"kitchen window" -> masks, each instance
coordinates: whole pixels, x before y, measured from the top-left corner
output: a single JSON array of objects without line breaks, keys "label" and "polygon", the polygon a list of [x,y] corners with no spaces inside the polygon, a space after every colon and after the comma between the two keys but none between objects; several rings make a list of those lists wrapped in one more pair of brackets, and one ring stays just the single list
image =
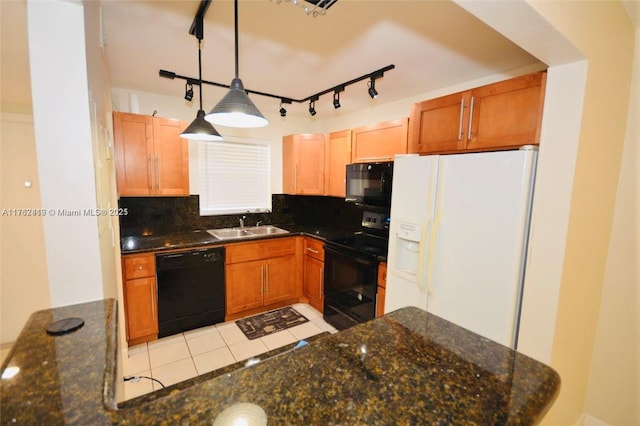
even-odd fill
[{"label": "kitchen window", "polygon": [[225,138],[224,141],[214,142],[200,141],[198,145],[199,151],[199,179],[200,215],[214,215],[271,211],[270,178],[270,145],[268,140],[236,138]]}]

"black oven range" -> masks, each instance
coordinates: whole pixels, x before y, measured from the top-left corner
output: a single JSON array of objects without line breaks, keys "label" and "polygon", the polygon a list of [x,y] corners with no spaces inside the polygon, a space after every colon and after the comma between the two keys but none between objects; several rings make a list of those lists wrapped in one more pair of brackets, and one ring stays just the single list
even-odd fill
[{"label": "black oven range", "polygon": [[323,318],[327,322],[339,330],[373,319],[376,311],[377,275],[380,258],[386,258],[388,246],[389,214],[364,211],[361,229],[349,235],[326,241],[324,245],[325,256],[324,291],[325,300]]}]

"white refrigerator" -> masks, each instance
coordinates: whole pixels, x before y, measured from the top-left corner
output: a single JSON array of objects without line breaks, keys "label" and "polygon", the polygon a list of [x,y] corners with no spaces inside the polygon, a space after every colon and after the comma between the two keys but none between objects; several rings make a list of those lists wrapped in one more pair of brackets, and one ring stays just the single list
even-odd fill
[{"label": "white refrigerator", "polygon": [[528,146],[517,150],[493,152],[422,156],[404,156],[395,158],[392,194],[385,313],[406,306],[416,306],[506,346],[515,348],[523,283],[537,155],[537,148]]}]

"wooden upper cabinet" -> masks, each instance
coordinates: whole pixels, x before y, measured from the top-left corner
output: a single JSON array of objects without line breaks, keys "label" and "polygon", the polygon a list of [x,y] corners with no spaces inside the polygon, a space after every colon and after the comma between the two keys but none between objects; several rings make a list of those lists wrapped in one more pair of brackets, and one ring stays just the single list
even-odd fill
[{"label": "wooden upper cabinet", "polygon": [[327,135],[325,158],[325,195],[344,198],[346,194],[346,165],[351,162],[351,148],[352,130],[346,130],[344,131],[334,132]]},{"label": "wooden upper cabinet", "polygon": [[325,134],[296,134],[283,137],[283,191],[288,194],[311,195],[324,195],[324,186]]},{"label": "wooden upper cabinet", "polygon": [[409,133],[409,152],[422,154],[463,151],[478,151],[496,149],[504,149],[539,143],[540,131],[546,81],[546,72],[538,72],[458,93],[414,104],[411,115],[411,127]]},{"label": "wooden upper cabinet", "polygon": [[157,182],[157,195],[174,196],[189,195],[189,169],[188,140],[180,138],[180,135],[187,125],[185,122],[163,118],[154,117],[153,124],[153,132],[155,163],[155,170]]},{"label": "wooden upper cabinet", "polygon": [[410,152],[419,153],[448,151],[465,149],[464,133],[465,129],[464,123],[468,121],[468,112],[469,92],[462,92],[414,104],[411,113],[409,137]]},{"label": "wooden upper cabinet", "polygon": [[153,146],[153,140],[152,117],[140,115],[113,112],[117,183],[119,195],[149,195],[152,181],[151,173]]},{"label": "wooden upper cabinet", "polygon": [[184,121],[127,113],[113,112],[116,165],[116,173],[119,196],[177,196],[189,196],[188,141],[178,136],[187,125]]},{"label": "wooden upper cabinet", "polygon": [[546,81],[546,72],[539,72],[475,89],[471,92],[470,118],[471,130],[467,135],[467,149],[478,149],[511,147],[539,143],[542,114]]},{"label": "wooden upper cabinet", "polygon": [[385,161],[393,161],[395,154],[407,154],[408,118],[404,118],[383,122],[372,125],[359,127],[352,130],[352,144],[351,149],[352,155],[351,162],[355,163]]}]

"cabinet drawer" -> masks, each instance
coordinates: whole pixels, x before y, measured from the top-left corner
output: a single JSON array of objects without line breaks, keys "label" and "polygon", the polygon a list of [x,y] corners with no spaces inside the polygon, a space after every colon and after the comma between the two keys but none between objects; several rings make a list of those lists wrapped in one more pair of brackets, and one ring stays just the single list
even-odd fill
[{"label": "cabinet drawer", "polygon": [[264,241],[260,241],[245,243],[236,243],[225,245],[226,252],[225,256],[227,264],[257,260],[290,255],[294,255],[296,251],[295,238],[279,238],[274,240]]},{"label": "cabinet drawer", "polygon": [[383,262],[382,261],[379,265],[378,270],[378,286],[383,287],[381,288],[386,288],[387,268],[387,264]]},{"label": "cabinet drawer", "polygon": [[310,256],[324,262],[324,255],[323,242],[314,238],[304,238],[304,254]]},{"label": "cabinet drawer", "polygon": [[146,254],[144,255],[139,255],[123,256],[123,269],[125,280],[135,279],[139,278],[155,276],[155,254]]}]

